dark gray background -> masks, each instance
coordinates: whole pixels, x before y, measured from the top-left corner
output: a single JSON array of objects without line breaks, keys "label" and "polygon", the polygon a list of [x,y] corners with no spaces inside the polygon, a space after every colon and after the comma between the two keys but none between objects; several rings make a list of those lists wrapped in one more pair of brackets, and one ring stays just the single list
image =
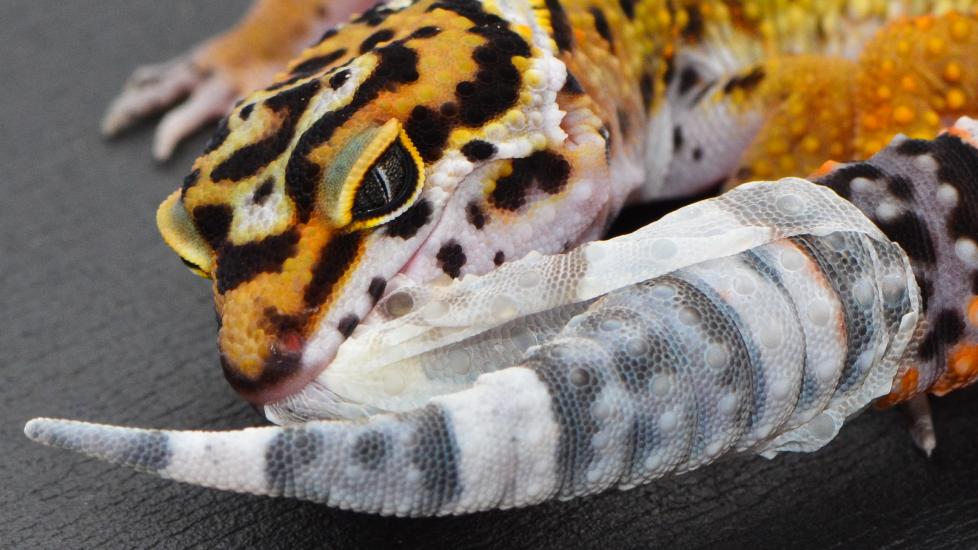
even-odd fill
[{"label": "dark gray background", "polygon": [[694,474],[632,490],[525,509],[456,518],[405,520],[346,513],[303,502],[228,494],[164,481],[30,443],[20,431],[29,417],[47,415],[150,427],[225,428],[252,425],[260,420],[224,383],[217,361],[214,323],[208,284],[188,273],[157,236],[153,219],[156,206],[178,184],[205,139],[197,135],[168,165],[155,165],[149,156],[152,125],[147,124],[111,143],[97,136],[98,117],[130,71],[139,63],[168,59],[229,24],[245,9],[246,1],[75,0],[70,2],[3,0],[0,11],[0,317],[0,547],[24,548],[171,547],[382,547],[567,548],[728,547],[733,548],[978,547],[978,391],[968,391],[934,402],[940,448],[929,461],[913,448],[897,411],[868,412],[851,424],[828,448],[810,455],[784,455],[772,461],[750,458],[707,467]]}]

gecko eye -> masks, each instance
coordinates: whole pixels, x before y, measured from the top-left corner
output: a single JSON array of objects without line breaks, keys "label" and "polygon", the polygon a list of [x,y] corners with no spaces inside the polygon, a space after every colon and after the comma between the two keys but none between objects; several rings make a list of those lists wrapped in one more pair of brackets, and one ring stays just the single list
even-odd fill
[{"label": "gecko eye", "polygon": [[415,191],[419,173],[417,165],[400,140],[395,140],[366,172],[356,192],[351,213],[354,220],[363,220],[387,214],[398,209]]},{"label": "gecko eye", "polygon": [[398,120],[391,119],[381,127],[367,131],[351,140],[334,159],[324,179],[323,190],[324,203],[337,226],[347,226],[351,229],[362,229],[378,226],[394,218],[407,209],[420,194],[424,183],[424,166],[419,154]]}]

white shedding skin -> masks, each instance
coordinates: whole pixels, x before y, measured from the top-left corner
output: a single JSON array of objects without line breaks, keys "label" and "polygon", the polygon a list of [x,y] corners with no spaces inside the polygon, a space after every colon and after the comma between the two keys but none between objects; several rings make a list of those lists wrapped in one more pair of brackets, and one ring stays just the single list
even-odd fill
[{"label": "white shedding skin", "polygon": [[[602,296],[609,292],[714,258],[729,256],[782,239],[804,234],[819,236],[855,230],[877,240],[887,240],[858,210],[829,190],[802,180],[788,178],[775,183],[746,184],[720,197],[687,206],[635,232],[611,240],[591,242],[565,254],[547,255],[532,253],[480,277],[467,277],[445,286],[416,286],[409,283],[382,300],[352,337],[343,344],[329,367],[317,381],[347,401],[399,412],[422,405],[429,397],[468,386],[478,374],[514,364],[510,354],[477,352],[479,371],[468,377],[449,378],[430,374],[450,371],[441,365],[452,356],[442,351],[463,341],[484,340],[495,330],[504,338],[530,317],[550,311],[556,320],[561,309]],[[378,389],[390,383],[391,377],[403,377],[408,391],[391,396]],[[787,196],[806,206],[799,212],[785,212],[774,207]],[[265,407],[270,417],[287,416],[279,411],[290,407],[287,402]],[[516,308],[515,315],[499,315],[501,300]],[[544,322],[529,331],[554,333],[554,325]],[[673,246],[683,253],[666,255]],[[836,310],[827,305],[826,316]],[[541,281],[536,285],[527,285],[525,281]],[[748,218],[761,211],[764,217]],[[399,306],[410,303],[408,310]]]}]

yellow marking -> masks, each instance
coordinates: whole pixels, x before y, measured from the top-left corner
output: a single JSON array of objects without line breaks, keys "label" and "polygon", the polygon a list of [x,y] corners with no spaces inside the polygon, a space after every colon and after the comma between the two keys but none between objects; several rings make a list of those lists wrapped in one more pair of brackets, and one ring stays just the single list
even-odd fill
[{"label": "yellow marking", "polygon": [[165,242],[182,258],[187,262],[200,268],[196,270],[188,265],[192,272],[207,279],[213,271],[213,252],[197,231],[181,200],[181,190],[176,190],[159,207],[156,214],[157,226]]}]

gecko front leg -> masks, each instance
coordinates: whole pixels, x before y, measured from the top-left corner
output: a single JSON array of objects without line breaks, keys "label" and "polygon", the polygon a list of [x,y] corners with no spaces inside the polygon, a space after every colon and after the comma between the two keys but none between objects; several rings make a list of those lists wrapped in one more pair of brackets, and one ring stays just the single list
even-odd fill
[{"label": "gecko front leg", "polygon": [[141,66],[135,70],[105,113],[101,125],[103,133],[108,136],[117,135],[145,117],[170,108],[158,125],[154,139],[153,154],[158,161],[169,158],[180,141],[205,124],[226,114],[237,99],[252,90],[267,86],[301,50],[316,41],[326,30],[347,19],[350,14],[364,8],[369,3],[359,0],[259,0],[237,25],[223,34],[197,46],[188,52],[166,62]]}]

